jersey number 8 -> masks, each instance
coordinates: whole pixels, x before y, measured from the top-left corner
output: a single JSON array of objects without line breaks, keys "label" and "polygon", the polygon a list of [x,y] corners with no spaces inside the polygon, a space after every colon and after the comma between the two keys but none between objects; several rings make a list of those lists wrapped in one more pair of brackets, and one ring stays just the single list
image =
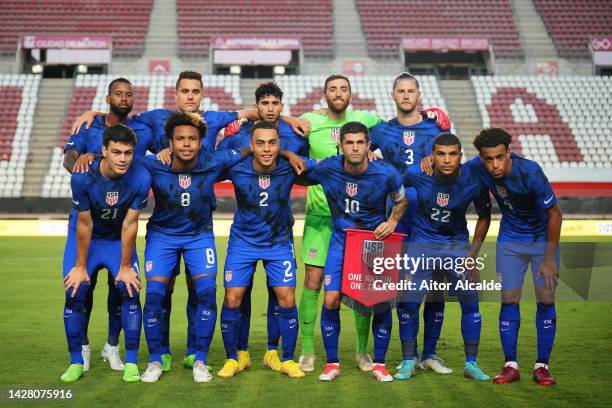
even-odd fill
[{"label": "jersey number 8", "polygon": [[181,206],[186,207],[190,206],[190,193],[186,192],[185,192],[180,195]]}]

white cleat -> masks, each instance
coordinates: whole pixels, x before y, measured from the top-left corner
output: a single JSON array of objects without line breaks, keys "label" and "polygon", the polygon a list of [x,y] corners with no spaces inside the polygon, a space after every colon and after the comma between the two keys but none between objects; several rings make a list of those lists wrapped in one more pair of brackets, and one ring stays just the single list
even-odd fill
[{"label": "white cleat", "polygon": [[213,378],[212,374],[209,371],[209,367],[205,365],[202,361],[196,361],[192,369],[194,381],[200,383],[210,382]]},{"label": "white cleat", "polygon": [[371,358],[368,354],[364,353],[357,353],[356,356],[356,361],[357,365],[361,371],[372,371],[373,367],[373,362]]},{"label": "white cleat", "polygon": [[149,363],[147,368],[145,372],[140,376],[141,381],[148,383],[153,383],[158,381],[162,375],[162,367],[160,362],[156,361]]},{"label": "white cleat", "polygon": [[311,354],[312,355],[304,355],[300,356],[298,361],[299,367],[303,372],[310,372],[314,371],[315,367],[315,355]]},{"label": "white cleat", "polygon": [[339,363],[329,363],[325,365],[325,367],[323,373],[319,376],[319,380],[324,381],[331,381],[335,379],[340,373],[340,370]]},{"label": "white cleat", "polygon": [[372,374],[377,381],[382,382],[389,382],[393,381],[393,376],[390,375],[386,369],[385,364],[373,364]]},{"label": "white cleat", "polygon": [[103,348],[101,352],[101,357],[104,361],[108,361],[112,370],[119,371],[124,371],[124,365],[121,360],[119,349],[119,345],[115,346],[112,346],[106,343]]},{"label": "white cleat", "polygon": [[417,366],[423,370],[430,370],[440,374],[449,374],[453,372],[453,370],[449,368],[444,365],[444,361],[436,356],[424,360]]},{"label": "white cleat", "polygon": [[84,362],[83,366],[83,370],[84,372],[88,372],[90,368],[90,362],[91,350],[90,345],[82,345],[82,355]]}]

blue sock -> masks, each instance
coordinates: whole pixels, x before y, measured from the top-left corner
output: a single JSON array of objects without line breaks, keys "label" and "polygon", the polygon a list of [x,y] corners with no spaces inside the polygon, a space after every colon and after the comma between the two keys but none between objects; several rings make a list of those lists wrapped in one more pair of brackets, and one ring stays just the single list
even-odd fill
[{"label": "blue sock", "polygon": [[196,352],[195,361],[202,361],[205,365],[207,361],[207,356],[214,333],[217,315],[216,294],[216,290],[214,278],[206,277],[202,277],[195,281],[198,299],[198,304],[195,324],[196,336]]},{"label": "blue sock", "polygon": [[414,302],[401,302],[397,304],[397,312],[398,316],[400,337],[402,348],[402,352],[403,360],[413,360],[417,354],[416,349],[416,339],[419,327],[419,313],[420,303]]},{"label": "blue sock", "polygon": [[[88,331],[88,327],[93,306],[93,292],[95,288],[97,281],[97,272],[90,278],[89,287],[90,288],[87,292],[85,300],[85,314],[83,323],[82,336],[82,345],[89,345]],[[110,330],[110,312],[109,314],[109,332]]]},{"label": "blue sock", "polygon": [[130,363],[137,364],[137,358],[139,346],[142,320],[142,311],[139,299],[139,295],[134,291],[132,291],[133,297],[130,298],[126,287],[123,282],[119,282],[117,288],[122,300],[121,307],[122,326],[124,330],[125,344],[126,353],[125,362]]},{"label": "blue sock", "polygon": [[169,342],[170,332],[170,322],[172,306],[172,302],[173,288],[167,288],[163,298],[162,307],[161,332],[161,354],[171,354]]},{"label": "blue sock", "polygon": [[237,345],[237,349],[243,351],[248,351],[249,335],[250,328],[251,310],[251,299],[252,285],[247,287],[240,306],[240,320],[238,324]]},{"label": "blue sock", "polygon": [[423,313],[424,323],[424,337],[422,358],[423,360],[434,357],[436,354],[436,348],[438,340],[440,336],[444,318],[444,312],[445,306],[444,302],[426,302]]},{"label": "blue sock", "polygon": [[[289,308],[285,308],[278,306],[279,314],[277,321],[278,321],[278,326],[281,333],[282,341],[282,361],[293,360],[295,348],[299,327],[297,306],[294,306]],[[270,343],[267,348],[270,349]],[[269,336],[270,332],[268,332]]]},{"label": "blue sock", "polygon": [[224,346],[225,346],[227,358],[237,360],[237,341],[238,327],[241,317],[240,307],[233,308],[223,305],[222,307],[220,324]]},{"label": "blue sock", "polygon": [[517,350],[518,334],[520,326],[520,322],[521,318],[520,313],[520,307],[518,303],[502,303],[499,315],[499,329],[501,342],[506,362],[513,361],[517,362]]},{"label": "blue sock", "polygon": [[339,363],[338,354],[338,343],[341,326],[339,312],[339,308],[335,309],[327,309],[325,305],[323,305],[321,315],[320,322],[324,346],[326,350],[327,358],[327,363]]},{"label": "blue sock", "polygon": [[[274,350],[278,349],[279,340],[281,336],[280,319],[280,307],[275,293],[273,287],[268,286],[268,295],[267,318],[268,350]],[[283,336],[283,349],[285,341]]]},{"label": "blue sock", "polygon": [[372,330],[374,342],[374,357],[373,362],[375,363],[384,364],[387,351],[389,346],[392,327],[392,314],[391,309],[389,309],[373,316],[372,325]]},{"label": "blue sock", "polygon": [[[165,285],[161,282],[154,281],[146,283],[148,284],[143,314],[144,331],[150,357],[149,362],[153,362],[157,361],[161,364],[161,322],[163,313],[162,311],[163,297],[165,296],[160,293],[165,293]],[[157,292],[152,292],[151,289],[158,284],[163,287]]]},{"label": "blue sock", "polygon": [[536,320],[535,320],[537,331],[537,344],[538,352],[537,363],[548,364],[554,341],[556,332],[556,309],[554,303],[549,304],[541,303],[537,303]]},{"label": "blue sock", "polygon": [[108,332],[107,343],[112,346],[117,346],[119,343],[119,338],[122,328],[122,303],[121,296],[118,290],[111,273],[109,271],[108,276],[108,293],[107,300],[108,322]]},{"label": "blue sock", "polygon": [[187,322],[187,344],[186,355],[191,355],[196,353],[196,342],[195,323],[197,315],[198,300],[196,292],[194,288],[188,288],[188,295],[186,308]]},{"label": "blue sock", "polygon": [[461,330],[464,342],[464,346],[466,358],[465,362],[475,362],[478,353],[478,349],[481,330],[481,316],[479,310],[479,305],[478,301],[460,301],[462,311],[461,324]]},{"label": "blue sock", "polygon": [[74,297],[70,297],[73,291],[72,287],[66,294],[66,298],[64,310],[64,320],[65,330],[70,357],[70,364],[84,364],[82,353],[82,331],[86,313],[85,306],[85,302],[89,286],[87,283],[82,283],[79,287],[77,292]]}]

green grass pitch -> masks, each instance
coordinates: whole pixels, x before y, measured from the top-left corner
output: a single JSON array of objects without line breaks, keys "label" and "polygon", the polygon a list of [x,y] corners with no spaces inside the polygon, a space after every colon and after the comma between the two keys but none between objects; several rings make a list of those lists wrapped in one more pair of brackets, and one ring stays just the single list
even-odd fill
[{"label": "green grass pitch", "polygon": [[[217,377],[209,384],[197,384],[192,381],[191,370],[183,368],[181,362],[186,340],[186,289],[183,275],[178,279],[174,294],[171,330],[171,343],[174,355],[174,368],[155,384],[126,384],[121,381],[121,373],[112,371],[98,356],[105,341],[107,328],[106,299],[106,271],[100,274],[90,326],[92,350],[91,371],[75,384],[63,385],[58,379],[69,363],[62,318],[63,292],[61,281],[61,264],[64,238],[0,238],[1,307],[0,312],[0,388],[4,405],[8,389],[36,389],[61,388],[73,390],[74,398],[71,402],[44,402],[49,405],[146,407],[157,406],[250,406],[254,407],[325,406],[479,407],[556,406],[598,406],[612,404],[612,390],[610,386],[612,327],[612,301],[586,301],[571,296],[569,289],[561,284],[560,294],[566,293],[558,303],[557,337],[551,361],[551,369],[558,382],[556,387],[542,388],[530,379],[536,352],[535,304],[528,300],[521,304],[522,324],[519,341],[519,359],[523,376],[520,382],[502,386],[492,383],[478,383],[462,378],[463,348],[460,332],[460,311],[458,303],[448,303],[438,353],[455,372],[445,376],[418,370],[416,377],[406,382],[378,383],[367,373],[359,372],[354,363],[354,324],[351,311],[343,306],[340,351],[343,373],[335,382],[323,383],[317,380],[324,359],[324,352],[318,327],[315,333],[317,371],[300,380],[291,380],[260,366],[266,343],[264,271],[258,270],[254,289],[250,344],[253,368],[228,381]],[[499,304],[495,302],[482,302],[483,326],[478,363],[492,377],[504,363],[497,329]],[[224,360],[224,352],[218,323],[208,360],[217,372]],[[591,287],[609,294],[612,288],[609,269],[600,271],[591,277]],[[394,367],[401,359],[396,320],[387,359],[388,368]],[[224,261],[227,238],[217,238],[220,272]],[[143,333],[141,337],[140,368],[144,371],[148,355]],[[218,302],[223,301],[222,274],[218,273]],[[302,288],[303,268],[299,266],[297,300]],[[139,239],[138,244],[141,265],[144,241]],[[526,294],[533,290],[528,283],[525,288]],[[298,340],[296,359],[301,348]]]}]

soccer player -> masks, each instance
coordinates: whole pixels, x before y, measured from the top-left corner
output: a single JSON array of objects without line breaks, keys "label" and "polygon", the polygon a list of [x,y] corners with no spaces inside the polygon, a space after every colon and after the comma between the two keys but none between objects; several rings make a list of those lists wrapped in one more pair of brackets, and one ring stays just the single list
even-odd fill
[{"label": "soccer player", "polygon": [[[111,126],[118,124],[125,124],[137,133],[137,140],[134,149],[135,158],[144,156],[147,150],[156,153],[160,150],[159,141],[155,137],[149,127],[127,118],[132,109],[135,97],[133,86],[126,78],[117,78],[109,83],[106,101],[109,105],[109,111],[105,117],[97,117],[89,128],[82,126],[78,132],[70,137],[64,149],[64,167],[70,172],[85,172],[96,154],[100,154],[103,144],[103,134]],[[108,339],[101,352],[101,357],[109,362],[111,369],[121,371],[125,370],[119,354],[119,337],[121,329],[121,299],[110,271],[108,277],[108,285],[109,289],[107,305],[109,319]],[[91,350],[88,337],[88,323],[93,303],[93,290],[97,281],[97,273],[92,275],[90,283],[91,290],[87,293],[86,302],[86,313],[83,332],[83,347],[84,371],[89,371]],[[78,210],[74,209],[70,211],[69,220],[67,245],[75,240]]]},{"label": "soccer player", "polygon": [[129,127],[119,124],[109,127],[103,134],[102,159],[96,159],[87,173],[74,173],[71,178],[72,200],[77,211],[76,240],[68,240],[64,262],[64,285],[66,292],[66,300],[64,310],[64,321],[71,365],[60,379],[65,382],[73,382],[79,379],[83,374],[82,338],[86,317],[86,294],[94,289],[89,286],[91,276],[106,267],[113,277],[121,297],[121,323],[124,330],[126,353],[123,380],[127,382],[136,382],[140,380],[137,359],[141,327],[142,315],[139,297],[140,286],[138,261],[135,249],[139,212],[146,204],[151,181],[148,172],[138,164],[133,163],[136,135]]},{"label": "soccer player", "polygon": [[[253,156],[227,170],[226,177],[233,182],[237,203],[236,211],[230,233],[224,276],[225,298],[221,314],[221,326],[227,359],[218,375],[223,378],[229,378],[241,371],[238,360],[237,347],[241,314],[241,303],[247,288],[251,285],[257,263],[261,260],[265,268],[269,285],[273,288],[278,306],[278,319],[268,307],[268,319],[275,319],[282,337],[282,362],[278,371],[292,378],[302,378],[304,374],[293,359],[298,330],[298,314],[295,302],[296,266],[293,248],[293,236],[292,232],[293,218],[290,206],[290,194],[294,181],[297,176],[288,160],[278,157],[281,142],[276,122],[260,121],[253,126],[250,145]],[[267,355],[274,355],[278,361],[277,349],[268,349]],[[315,162],[309,161],[310,166],[314,168]],[[276,368],[268,363],[269,368]]]},{"label": "soccer player", "polygon": [[[372,151],[379,150],[385,160],[389,162],[405,177],[409,167],[431,154],[434,138],[443,131],[435,120],[422,116],[418,110],[421,98],[420,84],[417,78],[405,72],[397,76],[394,81],[391,96],[396,105],[397,117],[385,122],[380,123],[370,130],[371,146]],[[422,368],[445,374],[453,372],[436,355],[436,347],[442,327],[444,315],[444,301],[443,294],[439,291],[429,291],[423,312],[424,324],[424,338],[422,360],[418,366]],[[414,218],[418,210],[416,191],[413,187],[407,187],[406,192],[409,205],[397,228],[397,232],[405,234],[405,241],[409,240],[414,222]],[[397,306],[399,324],[400,340],[406,341],[406,332],[407,312],[405,308],[405,304],[400,302]],[[414,354],[418,359],[418,354],[415,349]]]},{"label": "soccer player", "polygon": [[467,163],[478,171],[482,181],[496,198],[502,213],[496,252],[496,268],[502,284],[501,305],[499,317],[499,331],[506,362],[500,373],[494,377],[494,382],[502,384],[520,380],[517,355],[517,341],[521,318],[519,305],[525,274],[530,264],[537,302],[535,323],[537,331],[537,357],[532,377],[538,384],[546,386],[555,384],[555,380],[549,372],[549,360],[554,341],[556,328],[555,291],[557,285],[559,262],[559,244],[562,214],[551,186],[539,165],[510,151],[511,135],[502,128],[489,128],[481,131],[473,141],[480,155]]},{"label": "soccer player", "polygon": [[[410,271],[412,280],[416,286],[413,290],[405,291],[401,296],[404,305],[406,322],[402,342],[403,360],[394,378],[405,381],[414,375],[414,346],[418,332],[418,314],[423,295],[426,291],[421,287],[422,282],[431,281],[434,269],[444,269],[447,281],[452,285],[449,294],[457,295],[462,311],[461,326],[466,357],[464,368],[464,376],[480,381],[485,381],[490,379],[478,366],[476,361],[481,329],[481,316],[479,312],[478,293],[474,290],[469,290],[457,284],[466,282],[466,271],[470,282],[479,281],[479,272],[475,265],[478,252],[486,236],[490,223],[490,202],[487,190],[479,181],[476,173],[469,167],[461,165],[461,144],[456,135],[449,133],[441,133],[433,142],[433,175],[422,174],[418,163],[410,167],[404,179],[405,184],[416,189],[418,204],[418,210],[409,243],[409,253],[412,258],[422,256],[424,263],[415,271]],[[474,237],[470,247],[466,216],[466,211],[473,201],[478,217]],[[438,259],[452,259],[453,267],[449,268],[446,261],[442,264],[434,262]]]},{"label": "soccer player", "polygon": [[[333,227],[330,245],[324,271],[325,297],[321,315],[321,326],[323,341],[327,355],[327,363],[319,379],[325,381],[331,381],[339,375],[338,341],[340,330],[340,294],[342,275],[342,263],[346,228],[355,228],[373,230],[376,239],[384,239],[394,231],[407,205],[400,174],[391,165],[384,161],[368,162],[369,132],[366,126],[358,122],[349,122],[340,127],[339,142],[342,155],[333,156],[322,161],[312,171],[304,173],[308,182],[321,184],[331,212]],[[374,337],[374,363],[372,372],[377,381],[393,381],[385,367],[385,358],[389,343],[392,323],[391,309],[374,315],[372,326]],[[385,204],[389,194],[394,202],[390,217],[385,219]]]},{"label": "soccer player", "polygon": [[[255,91],[255,103],[254,107],[257,111],[260,119],[274,123],[279,136],[280,150],[292,152],[304,156],[308,156],[308,143],[306,139],[295,133],[291,126],[283,121],[279,120],[284,107],[282,102],[283,92],[274,82],[268,82],[260,85]],[[281,361],[278,355],[278,349],[281,333],[279,327],[279,304],[273,288],[268,286],[269,295],[267,313],[268,348],[263,361],[264,366],[276,371],[281,371]],[[238,326],[237,343],[239,372],[249,367],[251,363],[248,347],[251,311],[251,301],[252,283],[245,291],[240,304],[240,313],[241,317]],[[218,150],[250,147],[254,121],[240,127],[239,132],[232,136],[224,138],[217,147]]]}]

